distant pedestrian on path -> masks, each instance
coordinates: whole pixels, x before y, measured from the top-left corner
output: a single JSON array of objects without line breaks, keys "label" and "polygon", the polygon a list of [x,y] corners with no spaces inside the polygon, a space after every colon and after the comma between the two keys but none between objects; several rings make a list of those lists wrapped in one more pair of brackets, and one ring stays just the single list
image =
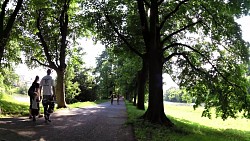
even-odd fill
[{"label": "distant pedestrian on path", "polygon": [[117,105],[119,105],[119,103],[120,97],[118,93],[117,98]]},{"label": "distant pedestrian on path", "polygon": [[111,105],[113,105],[113,102],[114,96],[112,91],[109,91],[111,100]]},{"label": "distant pedestrian on path", "polygon": [[40,93],[42,89],[43,91],[43,98],[42,102],[44,109],[44,114],[45,120],[47,123],[47,121],[51,122],[50,118],[50,114],[53,113],[54,107],[55,91],[54,81],[50,75],[51,73],[51,69],[48,69],[47,71],[47,75],[43,77],[40,83]]}]

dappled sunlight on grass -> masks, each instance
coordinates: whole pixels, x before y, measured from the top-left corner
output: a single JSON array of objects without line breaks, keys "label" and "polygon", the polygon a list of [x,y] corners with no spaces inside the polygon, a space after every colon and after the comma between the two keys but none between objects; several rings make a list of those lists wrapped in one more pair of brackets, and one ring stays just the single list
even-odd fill
[{"label": "dappled sunlight on grass", "polygon": [[169,105],[165,104],[165,112],[167,116],[171,116],[178,120],[183,121],[188,121],[196,123],[213,128],[218,129],[224,129],[222,130],[229,129],[233,129],[245,131],[250,131],[250,121],[249,119],[241,118],[234,119],[232,118],[228,118],[227,120],[223,121],[220,117],[216,118],[213,115],[212,119],[210,119],[206,117],[201,117],[201,116],[203,109],[204,108],[197,108],[195,111],[192,106],[177,106]]},{"label": "dappled sunlight on grass", "polygon": [[[11,95],[3,94],[0,100],[0,104],[1,112],[0,117],[17,116],[28,116],[29,114],[29,97],[25,95],[14,95],[16,94]],[[69,108],[80,108],[90,106],[95,106],[100,103],[106,102],[109,100],[96,100],[98,101],[90,102],[78,102],[73,104],[69,104],[68,107]],[[19,101],[14,97],[22,97],[27,99]],[[43,109],[41,101],[40,104],[40,113],[43,113]],[[66,108],[56,109],[55,107],[55,110],[63,110]]]},{"label": "dappled sunlight on grass", "polygon": [[70,109],[71,108],[78,108],[90,106],[97,105],[96,103],[92,102],[88,102],[90,101],[86,102],[79,102],[68,105]]},{"label": "dappled sunlight on grass", "polygon": [[96,106],[98,104],[109,101],[107,100],[98,100],[96,101],[91,102],[89,101],[83,102],[79,102],[71,104],[68,105],[69,108],[81,108],[89,106]]},{"label": "dappled sunlight on grass", "polygon": [[18,102],[15,100],[14,100],[12,96],[8,95],[3,95],[2,99],[0,99],[1,114],[1,116],[13,116],[28,115],[29,111],[29,103],[25,102]]},{"label": "dappled sunlight on grass", "polygon": [[[157,125],[149,123],[137,118],[144,114],[145,111],[136,109],[137,108],[130,103],[126,102],[127,109],[128,113],[128,124],[132,124],[134,127],[136,137],[138,141],[198,141],[250,141],[249,120],[245,119],[236,119],[238,120],[231,119],[224,121],[220,119],[213,119],[211,120],[205,117],[201,117],[202,110],[201,108],[194,111],[192,106],[181,106],[165,105],[165,112],[170,119],[176,126],[172,128],[168,128],[164,126]],[[246,123],[247,125],[242,126]],[[242,127],[238,127],[238,125]]]}]

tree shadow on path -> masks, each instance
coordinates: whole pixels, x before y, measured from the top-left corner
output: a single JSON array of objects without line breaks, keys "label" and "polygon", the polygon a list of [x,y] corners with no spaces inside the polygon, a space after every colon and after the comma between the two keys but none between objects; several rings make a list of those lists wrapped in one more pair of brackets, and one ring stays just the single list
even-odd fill
[{"label": "tree shadow on path", "polygon": [[132,130],[132,127],[125,125],[127,119],[127,115],[125,106],[123,101],[118,105],[112,105],[108,102],[95,106],[84,108],[65,109],[59,110],[52,114],[51,123],[45,123],[43,118],[39,118],[35,123],[26,117],[10,118],[0,118],[0,141],[4,140],[9,141],[16,141],[14,140],[22,141],[35,140],[39,141],[44,140],[58,140],[63,141],[69,140],[100,141],[107,141],[111,140],[116,141],[131,141],[135,140]]}]

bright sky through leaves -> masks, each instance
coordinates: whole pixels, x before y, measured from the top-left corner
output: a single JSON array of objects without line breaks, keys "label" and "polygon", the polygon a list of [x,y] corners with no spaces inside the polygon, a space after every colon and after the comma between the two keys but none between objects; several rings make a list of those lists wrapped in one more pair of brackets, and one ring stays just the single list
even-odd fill
[{"label": "bright sky through leaves", "polygon": [[[104,47],[104,46],[99,43],[95,45],[91,39],[84,39],[81,41],[81,45],[86,53],[86,54],[83,58],[86,66],[89,67],[95,67],[96,65],[96,57],[98,57],[105,48]],[[41,77],[45,75],[46,75],[46,70],[45,70],[42,68],[33,69],[33,70],[28,69],[26,65],[24,64],[20,64],[16,69],[16,73],[20,75],[25,81],[33,81],[33,80],[37,74],[38,75]],[[246,16],[237,20],[237,21],[241,26],[243,37],[244,40],[250,42],[250,26],[249,28],[250,22],[250,16]],[[165,84],[163,87],[164,90],[168,89],[172,87],[177,87],[177,85],[173,82],[172,81],[169,75],[165,74],[163,75],[164,79],[163,82],[168,82],[166,86]],[[56,73],[52,73],[53,77],[55,78]]]}]

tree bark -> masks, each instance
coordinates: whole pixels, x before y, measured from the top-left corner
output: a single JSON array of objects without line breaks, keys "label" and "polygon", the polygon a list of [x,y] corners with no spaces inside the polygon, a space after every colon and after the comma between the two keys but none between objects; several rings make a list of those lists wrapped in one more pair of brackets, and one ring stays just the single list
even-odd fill
[{"label": "tree bark", "polygon": [[137,91],[132,91],[133,95],[133,105],[136,106],[137,104],[136,105],[137,102],[137,98],[136,100],[137,95]]},{"label": "tree bark", "polygon": [[153,53],[152,52],[152,56],[155,56],[150,59],[149,68],[149,101],[148,108],[144,115],[143,116],[144,119],[150,121],[148,122],[155,123],[165,125],[171,127],[173,126],[173,124],[166,116],[164,112],[163,96],[162,79],[162,64],[160,60],[158,60],[162,58],[158,57],[157,58],[157,54]]},{"label": "tree bark", "polygon": [[[2,4],[1,6],[0,19],[0,65],[4,55],[4,51],[10,36],[11,32],[12,29],[18,13],[22,6],[23,2],[23,0],[18,0],[17,2],[14,10],[13,13],[11,13],[10,17],[7,17],[8,21],[6,20],[5,22],[5,18],[7,5],[9,2],[9,0],[5,0]],[[6,24],[5,27],[4,29],[4,24]]]},{"label": "tree bark", "polygon": [[149,56],[149,101],[148,108],[144,115],[143,116],[144,119],[150,121],[148,122],[169,126],[169,127],[173,126],[173,124],[166,116],[164,112],[163,97],[163,82],[162,78],[163,58],[163,54],[162,47],[160,43],[160,39],[159,22],[158,4],[156,0],[151,0],[150,15],[150,34],[148,35],[150,38],[148,54]]},{"label": "tree bark", "polygon": [[137,108],[143,110],[145,110],[145,104],[144,106],[145,98],[145,89],[146,83],[148,76],[148,67],[146,58],[145,57],[141,60],[143,60],[142,68],[140,72],[139,70],[138,90],[138,99]]},{"label": "tree bark", "polygon": [[65,108],[67,107],[65,99],[65,84],[64,82],[65,78],[64,71],[59,69],[60,70],[56,70],[57,74],[56,89],[56,98],[58,99],[56,99],[58,106],[57,108]]}]

